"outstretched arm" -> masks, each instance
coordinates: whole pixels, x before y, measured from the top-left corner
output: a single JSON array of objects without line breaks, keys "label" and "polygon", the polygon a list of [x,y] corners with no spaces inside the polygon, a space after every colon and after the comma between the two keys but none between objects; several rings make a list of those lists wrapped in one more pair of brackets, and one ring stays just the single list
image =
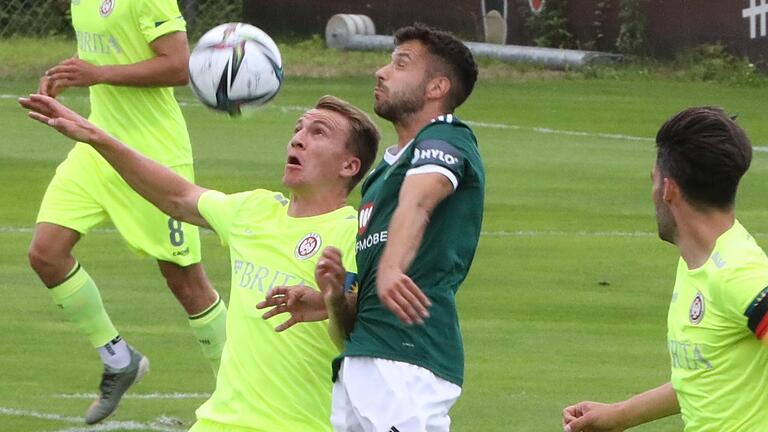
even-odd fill
[{"label": "outstretched arm", "polygon": [[188,181],[164,166],[146,157],[125,145],[81,116],[51,97],[40,95],[32,95],[28,98],[19,98],[20,105],[30,110],[29,117],[50,126],[69,138],[89,144],[105,158],[134,190],[161,210],[175,219],[204,227],[209,227],[208,223],[200,214],[197,206],[200,196],[207,190]]},{"label": "outstretched arm", "polygon": [[71,87],[86,87],[98,84],[121,85],[125,86],[148,87],[182,86],[188,83],[188,67],[189,51],[186,32],[174,32],[162,36],[151,42],[150,46],[156,55],[150,59],[133,64],[121,65],[95,65],[75,57],[64,60],[47,71],[40,84],[41,90],[54,96],[64,89]]},{"label": "outstretched arm", "polygon": [[377,281],[377,291],[382,303],[406,324],[423,323],[423,319],[429,316],[427,309],[431,304],[428,298],[414,282],[405,274],[413,261],[418,250],[432,213],[439,203],[449,196],[453,191],[453,185],[444,175],[437,173],[426,173],[406,177],[401,188],[398,205],[392,217],[388,230],[388,240],[378,266]]},{"label": "outstretched arm", "polygon": [[607,404],[585,401],[568,407],[563,410],[562,417],[564,432],[620,432],[632,427],[675,414],[680,412],[679,406],[674,389],[670,382],[663,385],[635,396],[622,402],[611,404]]}]

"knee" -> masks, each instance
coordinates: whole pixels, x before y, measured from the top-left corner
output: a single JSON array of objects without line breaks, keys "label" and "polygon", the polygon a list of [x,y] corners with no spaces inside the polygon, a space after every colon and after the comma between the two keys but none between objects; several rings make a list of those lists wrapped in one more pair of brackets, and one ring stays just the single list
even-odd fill
[{"label": "knee", "polygon": [[33,242],[30,246],[28,252],[28,260],[31,268],[39,275],[43,275],[49,273],[51,269],[55,268],[58,260],[47,248],[37,242]]}]

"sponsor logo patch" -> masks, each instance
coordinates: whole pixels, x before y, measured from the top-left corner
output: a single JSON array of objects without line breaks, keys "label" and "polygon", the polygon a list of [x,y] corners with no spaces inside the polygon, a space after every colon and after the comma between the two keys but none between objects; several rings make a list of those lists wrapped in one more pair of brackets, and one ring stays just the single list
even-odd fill
[{"label": "sponsor logo patch", "polygon": [[358,220],[359,224],[358,235],[362,235],[366,231],[368,223],[370,220],[373,210],[373,203],[367,203],[361,207],[358,213]]},{"label": "sponsor logo patch", "polygon": [[322,243],[321,237],[315,233],[308,233],[297,245],[295,251],[295,257],[298,259],[304,260],[309,258],[315,254],[319,250]]},{"label": "sponsor logo patch", "polygon": [[704,298],[701,292],[697,292],[697,293],[693,300],[690,308],[689,317],[692,324],[699,324],[703,318],[705,311],[705,303]]}]

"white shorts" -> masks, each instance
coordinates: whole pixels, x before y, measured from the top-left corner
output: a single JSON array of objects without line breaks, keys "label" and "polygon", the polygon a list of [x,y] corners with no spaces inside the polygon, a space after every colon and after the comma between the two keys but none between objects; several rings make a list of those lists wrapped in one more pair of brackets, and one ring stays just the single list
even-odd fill
[{"label": "white shorts", "polygon": [[461,394],[461,387],[436,376],[429,370],[412,364],[384,359],[365,357],[347,357],[343,359],[338,378],[333,388],[331,422],[336,432],[447,432],[450,428],[450,418],[448,413]]}]

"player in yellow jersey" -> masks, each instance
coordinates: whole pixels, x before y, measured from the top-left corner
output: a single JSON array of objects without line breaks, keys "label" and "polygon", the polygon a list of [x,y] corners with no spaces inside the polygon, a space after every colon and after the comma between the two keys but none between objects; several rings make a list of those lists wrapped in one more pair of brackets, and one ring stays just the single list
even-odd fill
[{"label": "player in yellow jersey", "polygon": [[[46,192],[39,211],[34,238],[29,250],[29,263],[47,287],[54,301],[88,338],[104,362],[100,396],[86,413],[86,423],[98,422],[114,411],[123,393],[148,370],[148,360],[122,340],[106,312],[96,284],[71,253],[76,243],[96,225],[110,218],[131,249],[154,258],[169,287],[189,316],[189,322],[206,356],[217,370],[225,337],[226,308],[209,282],[201,265],[200,244],[197,228],[168,217],[134,192],[90,146],[78,142],[59,167]],[[184,120],[171,86],[186,85],[188,53],[185,25],[175,0],[72,0],[71,5],[72,22],[77,38],[77,55],[51,68],[41,80],[39,92],[54,97],[67,87],[89,87],[91,107],[90,121],[137,151],[193,181],[192,152]]]},{"label": "player in yellow jersey", "polygon": [[660,239],[676,244],[680,252],[675,283],[668,314],[668,345],[672,370],[670,382],[621,402],[612,404],[584,402],[568,407],[563,411],[563,427],[567,432],[590,432],[619,431],[680,412],[687,432],[768,432],[768,272],[768,257],[735,217],[734,203],[739,181],[750,165],[753,150],[743,130],[719,108],[688,108],[667,121],[657,134],[657,160],[652,172],[653,196]]},{"label": "player in yellow jersey", "polygon": [[330,245],[342,251],[344,266],[353,274],[355,267],[354,242],[358,227],[356,210],[346,204],[347,195],[369,169],[377,151],[379,132],[367,115],[346,102],[327,96],[300,117],[288,146],[288,155],[282,182],[290,192],[289,198],[277,192],[258,190],[228,195],[197,186],[126,146],[52,99],[38,95],[20,100],[23,106],[33,110],[32,117],[50,125],[67,136],[89,143],[110,163],[136,191],[176,219],[214,230],[231,252],[231,293],[227,323],[227,338],[214,394],[197,411],[198,422],[191,429],[195,432],[220,432],[330,431],[331,386],[329,363],[338,353],[330,337],[327,319],[292,327],[281,334],[274,333],[274,318],[265,319],[257,307],[273,287],[284,285],[302,285],[316,288],[314,272],[322,250]]}]

